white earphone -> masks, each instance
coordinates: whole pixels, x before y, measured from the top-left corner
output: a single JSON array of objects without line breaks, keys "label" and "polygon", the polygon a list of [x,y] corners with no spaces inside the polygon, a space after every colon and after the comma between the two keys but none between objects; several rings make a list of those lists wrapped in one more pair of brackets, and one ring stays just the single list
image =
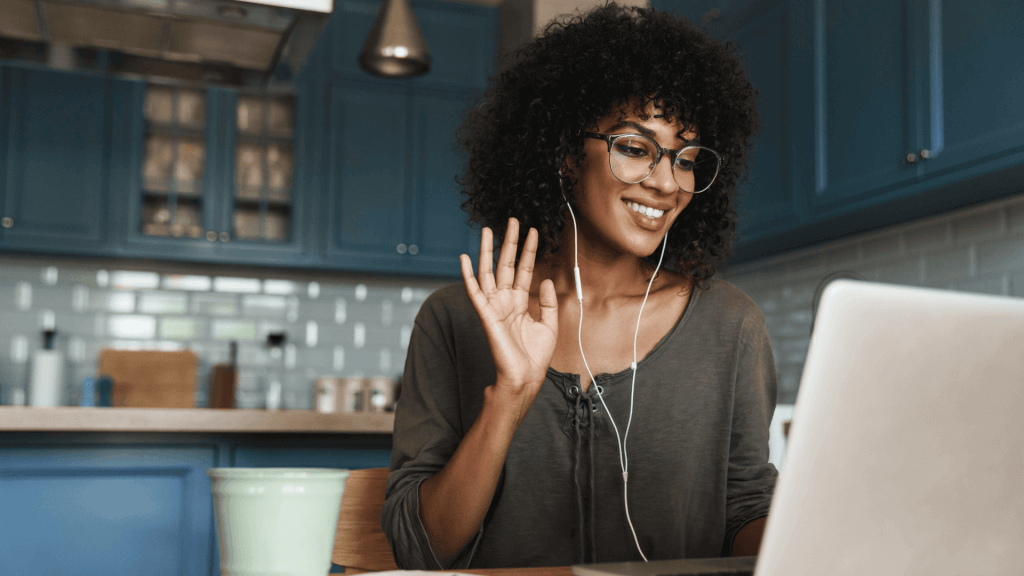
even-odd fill
[{"label": "white earphone", "polygon": [[616,424],[602,396],[601,387],[597,386],[586,360],[582,345],[583,296],[578,257],[578,229],[574,213],[565,195],[562,179],[565,173],[559,169],[559,183],[573,222],[574,230],[574,248],[575,252],[574,269],[575,284],[578,301],[580,302],[580,319],[578,333],[578,340],[582,359],[592,382],[596,386],[596,390],[615,432],[620,459],[620,467],[622,471],[624,494],[624,504],[627,521],[632,532],[637,549],[644,561],[648,561],[639,544],[635,529],[630,518],[628,504],[628,453],[625,449],[632,418],[637,365],[636,350],[637,340],[642,313],[648,297],[650,289],[661,265],[667,243],[667,231],[663,239],[662,247],[657,266],[649,282],[638,316],[633,346],[632,378],[630,404],[630,411],[625,432],[621,438]]}]

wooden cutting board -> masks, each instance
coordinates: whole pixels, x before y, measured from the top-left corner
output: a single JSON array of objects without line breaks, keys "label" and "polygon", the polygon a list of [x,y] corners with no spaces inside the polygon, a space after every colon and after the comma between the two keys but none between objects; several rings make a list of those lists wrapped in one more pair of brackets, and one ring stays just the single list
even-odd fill
[{"label": "wooden cutting board", "polygon": [[115,407],[140,407],[193,408],[196,385],[197,357],[192,351],[130,351],[105,349],[100,352],[98,371],[100,375],[108,375],[113,378],[112,403]]}]

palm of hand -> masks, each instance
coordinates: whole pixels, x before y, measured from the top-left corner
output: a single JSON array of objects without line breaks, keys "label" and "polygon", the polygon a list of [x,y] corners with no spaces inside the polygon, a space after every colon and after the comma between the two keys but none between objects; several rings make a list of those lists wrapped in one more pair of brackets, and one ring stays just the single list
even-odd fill
[{"label": "palm of hand", "polygon": [[491,231],[484,227],[481,240],[478,278],[473,277],[471,264],[468,257],[462,257],[462,273],[469,297],[481,319],[496,368],[499,385],[506,385],[519,389],[525,387],[535,393],[544,377],[554,351],[557,334],[557,301],[551,280],[543,281],[540,288],[540,320],[535,320],[529,313],[529,294],[537,245],[537,232],[533,228],[529,232],[517,270],[515,264],[518,236],[518,221],[510,219],[505,239],[502,245],[496,273],[490,271],[493,254]]}]

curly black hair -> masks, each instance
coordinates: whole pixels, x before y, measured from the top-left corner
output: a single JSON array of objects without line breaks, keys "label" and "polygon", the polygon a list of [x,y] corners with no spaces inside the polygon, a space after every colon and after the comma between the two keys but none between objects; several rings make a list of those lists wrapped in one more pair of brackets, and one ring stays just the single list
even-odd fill
[{"label": "curly black hair", "polygon": [[[583,131],[618,109],[622,114],[653,102],[662,116],[698,127],[701,143],[721,153],[721,171],[710,189],[694,197],[672,226],[663,265],[687,275],[701,285],[715,273],[714,264],[730,256],[735,232],[736,214],[732,206],[737,180],[744,173],[751,139],[758,127],[754,91],[731,44],[716,41],[681,17],[656,10],[608,3],[587,13],[564,17],[549,24],[541,36],[508,57],[502,71],[494,77],[480,105],[470,109],[459,133],[459,145],[469,153],[465,175],[457,180],[467,198],[463,205],[473,221],[494,230],[496,239],[504,236],[508,218],[514,215],[521,223],[521,244],[530,226],[540,231],[539,254],[556,252],[568,215],[561,191],[574,200],[575,173],[566,160],[571,157],[578,168],[585,160]],[[560,184],[559,170],[569,171]],[[655,262],[658,252],[647,259]]]}]

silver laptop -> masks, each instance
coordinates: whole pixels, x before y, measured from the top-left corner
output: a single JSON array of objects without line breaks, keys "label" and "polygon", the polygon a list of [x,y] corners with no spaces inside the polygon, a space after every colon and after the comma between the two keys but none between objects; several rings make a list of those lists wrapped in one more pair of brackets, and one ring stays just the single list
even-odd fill
[{"label": "silver laptop", "polygon": [[571,568],[576,576],[644,576],[743,572],[743,563],[752,566],[754,576],[852,575],[1019,576],[1024,573],[1024,299],[840,280],[829,284],[822,297],[794,413],[785,462],[776,489],[759,557],[721,560],[709,567],[706,560],[581,565]]}]

